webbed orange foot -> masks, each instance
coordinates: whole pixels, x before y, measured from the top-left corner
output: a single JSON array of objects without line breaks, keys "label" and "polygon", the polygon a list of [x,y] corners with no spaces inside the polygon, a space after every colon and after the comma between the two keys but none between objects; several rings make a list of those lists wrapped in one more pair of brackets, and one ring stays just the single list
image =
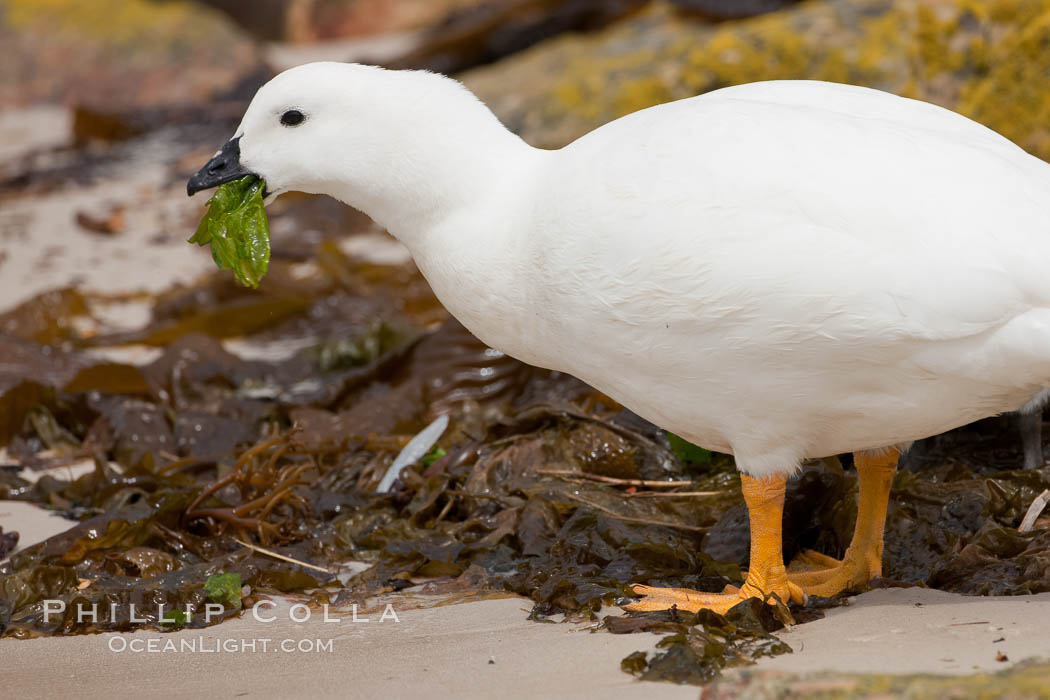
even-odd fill
[{"label": "webbed orange foot", "polygon": [[883,534],[888,503],[899,454],[895,448],[884,452],[856,453],[854,459],[859,479],[858,514],[852,541],[841,561],[809,549],[797,555],[788,568],[787,578],[811,596],[829,597],[864,584],[882,574]]},{"label": "webbed orange foot", "polygon": [[784,566],[782,553],[781,532],[785,478],[780,475],[759,479],[742,474],[741,479],[742,490],[749,512],[751,535],[750,570],[744,583],[740,588],[729,586],[720,594],[699,592],[687,589],[663,588],[635,585],[632,591],[645,597],[624,607],[629,611],[647,611],[666,610],[672,607],[693,612],[708,608],[722,615],[741,601],[751,598],[768,599],[772,605],[777,602],[770,597],[773,593],[784,603],[805,601],[805,594],[801,588],[788,579]]},{"label": "webbed orange foot", "polygon": [[674,607],[692,612],[708,609],[720,614],[724,614],[737,604],[749,598],[767,599],[772,606],[777,602],[769,596],[774,593],[784,604],[791,602],[802,603],[806,600],[802,588],[785,579],[770,590],[763,590],[746,581],[742,587],[727,586],[723,593],[706,593],[680,588],[660,588],[641,585],[632,586],[632,590],[643,597],[639,600],[624,606],[626,610],[634,612],[666,610]]},{"label": "webbed orange foot", "polygon": [[855,555],[849,551],[841,561],[809,549],[797,555],[788,568],[787,575],[789,581],[803,589],[808,596],[830,597],[846,590],[854,589],[881,575],[881,558],[872,548],[863,555]]}]

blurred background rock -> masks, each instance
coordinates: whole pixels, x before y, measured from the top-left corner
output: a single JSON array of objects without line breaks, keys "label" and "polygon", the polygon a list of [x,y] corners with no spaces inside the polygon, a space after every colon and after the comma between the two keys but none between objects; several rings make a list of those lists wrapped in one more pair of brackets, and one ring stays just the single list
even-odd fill
[{"label": "blurred background rock", "polygon": [[[856,83],[934,102],[965,114],[997,130],[1041,158],[1050,158],[1050,0],[472,0],[0,0],[0,215],[0,312],[44,290],[77,285],[134,291],[143,285],[153,290],[209,272],[207,254],[184,245],[203,203],[181,196],[183,179],[230,134],[253,91],[276,71],[310,60],[354,60],[404,68],[425,68],[455,74],[488,103],[508,126],[538,147],[559,147],[609,120],[652,105],[754,80],[804,78]],[[294,206],[280,203],[273,209],[275,252],[310,260],[325,240],[378,235],[364,218],[324,211],[324,223],[303,234]],[[116,256],[143,273],[120,278],[102,259]],[[57,217],[42,211],[80,196],[84,202]],[[131,177],[132,165],[156,170],[146,193],[142,178]],[[143,242],[164,254],[143,258]],[[1001,458],[1018,460],[1019,449]]]},{"label": "blurred background rock", "polygon": [[538,145],[559,146],[600,124],[641,108],[734,84],[764,79],[811,78],[862,84],[934,102],[976,118],[1044,158],[1050,154],[1045,83],[1050,67],[1050,4],[1044,0],[536,0],[98,0],[88,3],[65,0],[3,0],[0,4],[0,35],[6,50],[0,70],[0,108],[52,101],[110,109],[194,102],[228,92],[260,71],[282,69],[290,62],[321,57],[458,73],[514,128]]}]

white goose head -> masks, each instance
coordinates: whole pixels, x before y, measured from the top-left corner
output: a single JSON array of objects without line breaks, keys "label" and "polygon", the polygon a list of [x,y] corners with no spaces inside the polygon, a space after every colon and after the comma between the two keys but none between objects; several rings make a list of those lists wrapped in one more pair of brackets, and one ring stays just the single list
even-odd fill
[{"label": "white goose head", "polygon": [[276,76],[256,93],[232,139],[187,183],[190,194],[251,174],[264,179],[270,196],[290,191],[330,195],[363,211],[400,238],[411,237],[459,207],[475,202],[530,148],[504,128],[488,108],[458,82],[444,76],[421,71],[392,71],[366,65],[323,62],[298,66]]}]

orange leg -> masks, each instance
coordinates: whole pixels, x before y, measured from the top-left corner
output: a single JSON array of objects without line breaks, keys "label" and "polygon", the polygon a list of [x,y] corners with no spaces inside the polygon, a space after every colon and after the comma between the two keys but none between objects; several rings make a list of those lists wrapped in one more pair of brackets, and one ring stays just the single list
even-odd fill
[{"label": "orange leg", "polygon": [[648,611],[670,609],[673,605],[680,609],[694,612],[707,608],[723,614],[738,603],[750,597],[764,598],[774,593],[784,602],[803,602],[804,595],[800,587],[789,581],[783,560],[782,545],[782,526],[783,506],[786,481],[784,477],[768,477],[761,480],[741,474],[742,490],[749,513],[751,534],[750,567],[745,583],[739,589],[728,585],[722,594],[696,592],[689,589],[663,588],[635,585],[633,591],[644,597],[624,607],[630,611]]},{"label": "orange leg", "polygon": [[841,561],[810,550],[801,553],[792,561],[788,574],[789,581],[798,585],[809,595],[827,597],[868,582],[882,574],[883,535],[890,492],[900,453],[893,449],[886,453],[874,455],[855,452],[854,457],[859,479],[858,514],[852,541]]}]

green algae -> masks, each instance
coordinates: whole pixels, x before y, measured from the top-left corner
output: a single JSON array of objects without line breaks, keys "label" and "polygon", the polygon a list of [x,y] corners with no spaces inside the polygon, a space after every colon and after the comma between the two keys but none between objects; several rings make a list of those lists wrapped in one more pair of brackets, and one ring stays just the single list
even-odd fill
[{"label": "green algae", "polygon": [[242,601],[241,597],[242,583],[240,573],[223,573],[210,576],[205,582],[203,589],[208,598],[214,602],[235,610],[240,610]]},{"label": "green algae", "polygon": [[667,436],[670,446],[676,456],[682,461],[687,463],[704,464],[710,464],[712,460],[712,452],[696,445],[675,434],[668,431]]},{"label": "green algae", "polygon": [[268,269],[270,256],[269,228],[263,200],[265,182],[254,176],[246,176],[237,180],[221,185],[207,203],[208,209],[195,233],[188,241],[203,246],[210,245],[213,259],[220,268],[232,270],[238,283],[256,289]]}]

